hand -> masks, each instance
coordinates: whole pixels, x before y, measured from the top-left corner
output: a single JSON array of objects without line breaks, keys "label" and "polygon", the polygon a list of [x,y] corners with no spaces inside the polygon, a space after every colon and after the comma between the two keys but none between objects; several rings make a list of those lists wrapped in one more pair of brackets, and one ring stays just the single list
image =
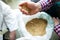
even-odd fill
[{"label": "hand", "polygon": [[[39,3],[29,2],[24,2],[20,4],[19,3],[19,8],[21,12],[28,15],[32,15],[37,13],[37,12],[41,11],[41,7]],[[25,5],[25,9],[21,7],[23,6]],[[27,10],[26,11],[26,9],[27,9]]]},{"label": "hand", "polygon": [[54,17],[53,18],[55,26],[59,24],[59,19]]},{"label": "hand", "polygon": [[10,39],[8,40],[15,40],[16,38],[16,31],[12,31],[12,33],[11,31],[9,35]]}]

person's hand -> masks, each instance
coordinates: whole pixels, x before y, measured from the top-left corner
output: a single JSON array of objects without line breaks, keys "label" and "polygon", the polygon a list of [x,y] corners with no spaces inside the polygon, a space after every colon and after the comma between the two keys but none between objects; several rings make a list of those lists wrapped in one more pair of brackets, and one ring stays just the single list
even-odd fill
[{"label": "person's hand", "polygon": [[15,40],[16,38],[16,31],[15,30],[9,33],[9,40]]},{"label": "person's hand", "polygon": [[[29,2],[24,2],[20,4],[19,3],[19,8],[21,12],[28,15],[32,15],[37,13],[37,12],[41,11],[41,7],[39,3]],[[25,4],[25,8],[23,7]]]},{"label": "person's hand", "polygon": [[57,18],[53,17],[54,22],[55,26],[59,24],[60,22],[60,20]]}]

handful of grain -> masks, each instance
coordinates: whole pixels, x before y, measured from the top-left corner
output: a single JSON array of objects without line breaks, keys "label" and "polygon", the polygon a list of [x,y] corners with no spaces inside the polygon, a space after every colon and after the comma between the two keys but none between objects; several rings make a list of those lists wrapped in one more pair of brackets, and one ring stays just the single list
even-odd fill
[{"label": "handful of grain", "polygon": [[27,31],[34,36],[43,36],[46,32],[47,20],[39,18],[35,18],[31,20],[32,21],[27,22],[26,27]]},{"label": "handful of grain", "polygon": [[30,13],[31,9],[28,8],[26,4],[21,6],[23,10],[24,9],[29,12],[27,13]]}]

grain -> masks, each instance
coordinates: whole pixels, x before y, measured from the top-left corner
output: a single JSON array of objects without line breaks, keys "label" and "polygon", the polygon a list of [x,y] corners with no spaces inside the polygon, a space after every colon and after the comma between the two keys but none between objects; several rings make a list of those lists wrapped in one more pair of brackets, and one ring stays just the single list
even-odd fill
[{"label": "grain", "polygon": [[46,32],[47,20],[39,18],[35,18],[33,19],[28,22],[27,21],[26,27],[27,31],[34,36],[43,36]]},{"label": "grain", "polygon": [[29,12],[27,13],[30,13],[31,9],[27,7],[26,3],[25,5],[20,6],[23,8],[21,9],[23,9]]}]

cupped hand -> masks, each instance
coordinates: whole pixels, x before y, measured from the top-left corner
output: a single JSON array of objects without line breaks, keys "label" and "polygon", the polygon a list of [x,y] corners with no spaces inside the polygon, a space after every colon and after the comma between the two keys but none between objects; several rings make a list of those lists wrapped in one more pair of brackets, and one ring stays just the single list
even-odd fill
[{"label": "cupped hand", "polygon": [[[41,11],[41,5],[40,7],[39,3],[29,2],[23,2],[19,4],[19,8],[22,13],[27,15],[31,15],[35,14],[40,11]],[[24,6],[25,6],[25,7],[24,8]]]}]

